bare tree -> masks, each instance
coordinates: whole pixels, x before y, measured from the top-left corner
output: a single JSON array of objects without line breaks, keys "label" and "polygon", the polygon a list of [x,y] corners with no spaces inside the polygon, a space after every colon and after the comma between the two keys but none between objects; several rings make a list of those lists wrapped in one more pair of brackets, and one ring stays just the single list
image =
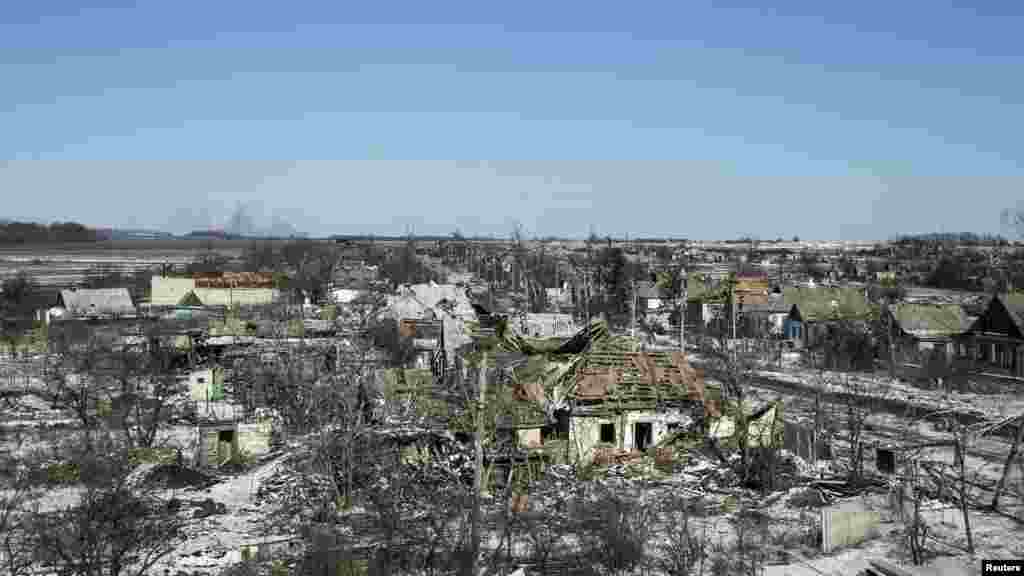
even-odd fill
[{"label": "bare tree", "polygon": [[42,493],[34,486],[32,478],[37,458],[31,455],[21,455],[15,457],[22,447],[20,440],[9,453],[0,454],[0,571],[11,576],[20,576],[30,574],[34,559],[34,549],[27,529],[32,512]]},{"label": "bare tree", "polygon": [[181,390],[176,377],[170,369],[169,350],[159,347],[160,337],[152,331],[146,339],[147,344],[127,345],[105,340],[95,334],[82,344],[69,346],[62,354],[49,358],[46,372],[47,394],[52,404],[75,415],[88,437],[94,431],[107,426],[120,429],[129,445],[136,447],[153,447],[160,426],[170,417],[169,399]]},{"label": "bare tree", "polygon": [[695,533],[690,521],[694,506],[684,498],[673,495],[665,504],[662,510],[665,517],[661,519],[664,523],[664,543],[660,545],[656,551],[655,566],[668,576],[690,576],[695,568],[702,574],[705,557],[705,541],[703,537]]},{"label": "bare tree", "polygon": [[50,565],[61,576],[139,576],[146,573],[158,562],[172,552],[181,535],[182,521],[168,504],[143,487],[130,482],[127,451],[107,436],[72,457],[85,488],[79,502],[50,512],[41,512],[34,515],[31,526],[31,535],[40,563]]}]

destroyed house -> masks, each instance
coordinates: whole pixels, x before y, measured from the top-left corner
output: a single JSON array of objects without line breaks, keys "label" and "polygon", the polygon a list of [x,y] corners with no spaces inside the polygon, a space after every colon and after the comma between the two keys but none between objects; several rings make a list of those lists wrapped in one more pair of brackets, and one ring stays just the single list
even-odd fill
[{"label": "destroyed house", "polygon": [[[520,443],[541,444],[552,435],[568,439],[574,457],[590,458],[599,447],[642,451],[652,448],[665,434],[682,425],[718,413],[716,402],[706,398],[702,372],[691,367],[681,352],[663,353],[629,352],[600,347],[559,368],[566,377],[555,376],[562,384],[545,388],[540,381],[518,384],[517,397],[527,405],[545,407],[540,411],[518,413]],[[547,414],[548,421],[538,434],[536,414]]]},{"label": "destroyed house", "polygon": [[717,405],[706,397],[702,372],[692,367],[681,352],[655,353],[596,350],[587,355],[584,367],[577,372],[574,386],[569,395],[571,403],[570,440],[585,459],[594,448],[603,445],[629,451],[644,451],[655,446],[664,435],[686,422],[718,414]]}]

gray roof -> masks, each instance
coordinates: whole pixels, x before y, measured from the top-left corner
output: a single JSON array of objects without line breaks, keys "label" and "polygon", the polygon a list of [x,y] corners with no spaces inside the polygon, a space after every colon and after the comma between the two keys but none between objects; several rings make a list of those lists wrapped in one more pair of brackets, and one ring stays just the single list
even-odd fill
[{"label": "gray roof", "polygon": [[134,314],[135,310],[128,288],[111,288],[109,289],[73,289],[61,291],[61,299],[65,308],[70,312],[77,315],[95,314],[104,315],[115,315]]},{"label": "gray roof", "polygon": [[657,285],[655,282],[647,281],[637,281],[635,285],[637,298],[658,299],[665,297],[662,290]]}]

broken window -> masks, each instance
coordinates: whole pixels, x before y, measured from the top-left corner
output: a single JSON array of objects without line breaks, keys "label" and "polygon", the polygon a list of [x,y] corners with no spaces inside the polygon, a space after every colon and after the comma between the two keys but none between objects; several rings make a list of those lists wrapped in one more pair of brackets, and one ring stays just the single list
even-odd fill
[{"label": "broken window", "polygon": [[600,442],[603,443],[616,444],[615,426],[614,423],[604,423],[600,425]]},{"label": "broken window", "polygon": [[653,444],[653,425],[649,422],[638,422],[634,424],[634,448],[639,451],[644,451]]},{"label": "broken window", "polygon": [[876,468],[880,473],[889,474],[895,473],[895,454],[892,449],[878,448],[876,451]]}]

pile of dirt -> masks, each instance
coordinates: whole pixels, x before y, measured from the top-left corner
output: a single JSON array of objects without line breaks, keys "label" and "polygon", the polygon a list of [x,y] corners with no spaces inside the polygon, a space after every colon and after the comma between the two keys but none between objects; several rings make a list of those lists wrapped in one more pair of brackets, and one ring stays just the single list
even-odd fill
[{"label": "pile of dirt", "polygon": [[219,481],[217,477],[208,474],[200,470],[177,464],[164,464],[153,467],[147,474],[145,480],[147,484],[170,489],[205,489],[215,484]]}]

